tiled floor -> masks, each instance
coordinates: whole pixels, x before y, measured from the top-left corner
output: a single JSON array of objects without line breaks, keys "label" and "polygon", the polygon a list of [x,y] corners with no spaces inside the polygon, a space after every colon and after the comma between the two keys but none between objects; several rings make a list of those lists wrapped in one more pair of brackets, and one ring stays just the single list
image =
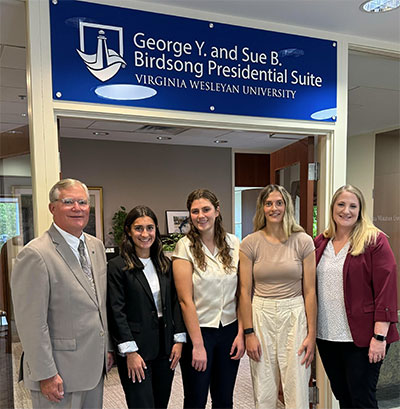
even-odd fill
[{"label": "tiled floor", "polygon": [[[246,355],[241,361],[235,389],[234,400],[234,407],[241,409],[250,409],[254,408],[254,402],[252,394],[252,388],[249,367],[249,362]],[[118,374],[116,368],[113,368],[105,382],[104,405],[104,409],[127,409],[122,388],[120,384]],[[19,368],[19,359],[21,352],[21,347],[19,343],[14,343],[13,349],[14,387],[15,409],[28,409],[32,408],[29,393],[21,383],[17,384],[17,374],[15,368]],[[180,370],[178,365],[175,376],[169,405],[169,409],[178,409],[182,408],[183,396],[182,384]],[[381,390],[378,394],[381,408],[400,409],[399,390],[389,390],[385,391]],[[207,408],[211,408],[210,400],[207,405]]]},{"label": "tiled floor", "polygon": [[[248,358],[244,357],[241,362],[237,379],[234,397],[234,407],[237,408],[249,409],[254,408],[254,403],[252,393],[252,388],[249,367]],[[104,403],[104,409],[127,409],[123,391],[119,381],[117,369],[113,368],[109,374],[105,382]],[[25,389],[23,385],[16,382],[17,376],[15,369],[19,367],[18,363],[21,352],[20,343],[13,344],[14,373],[15,409],[28,409],[32,408],[29,392]],[[183,390],[180,370],[178,365],[174,379],[169,406],[170,409],[178,409],[182,408],[183,398]],[[211,408],[210,400],[207,405],[207,408]]]},{"label": "tiled floor", "polygon": [[[234,401],[235,408],[241,408],[246,409],[254,408],[254,403],[252,393],[252,389],[249,368],[248,359],[247,357],[242,360],[239,371],[235,390]],[[115,368],[112,371],[112,375],[108,377],[105,384],[104,407],[106,409],[119,409],[126,408],[123,392],[119,382],[118,375]],[[180,370],[178,365],[174,379],[169,406],[170,409],[178,409],[182,408],[183,398],[183,393],[181,375]],[[206,408],[211,408],[210,399]]]}]

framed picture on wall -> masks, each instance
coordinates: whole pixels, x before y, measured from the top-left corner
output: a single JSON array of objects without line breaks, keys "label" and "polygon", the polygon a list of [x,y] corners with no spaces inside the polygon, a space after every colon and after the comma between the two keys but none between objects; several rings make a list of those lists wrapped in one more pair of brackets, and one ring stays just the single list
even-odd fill
[{"label": "framed picture on wall", "polygon": [[0,230],[0,248],[11,238],[20,236],[22,230],[21,215],[21,205],[19,197],[14,197],[10,195],[0,195],[0,213],[1,217]]},{"label": "framed picture on wall", "polygon": [[168,210],[166,211],[167,227],[167,234],[178,233],[187,234],[190,228],[189,221],[189,211]]},{"label": "framed picture on wall", "polygon": [[24,245],[34,238],[33,208],[32,187],[30,186],[12,186],[11,191],[13,196],[18,198],[20,205],[20,218],[21,230],[20,234],[22,235]]},{"label": "framed picture on wall", "polygon": [[104,242],[104,234],[103,211],[103,191],[102,187],[88,187],[90,200],[90,208],[89,221],[84,231],[85,232],[92,235],[96,237]]}]

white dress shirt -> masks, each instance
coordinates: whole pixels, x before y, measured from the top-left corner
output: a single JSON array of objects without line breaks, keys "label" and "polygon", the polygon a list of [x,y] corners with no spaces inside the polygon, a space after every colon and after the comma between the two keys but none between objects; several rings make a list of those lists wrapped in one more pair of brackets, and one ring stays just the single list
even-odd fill
[{"label": "white dress shirt", "polygon": [[53,225],[62,236],[70,247],[75,256],[79,262],[80,263],[79,251],[78,250],[79,244],[81,239],[83,241],[86,255],[86,257],[91,268],[91,262],[85,239],[83,232],[79,238],[65,231],[58,226],[53,222]]}]

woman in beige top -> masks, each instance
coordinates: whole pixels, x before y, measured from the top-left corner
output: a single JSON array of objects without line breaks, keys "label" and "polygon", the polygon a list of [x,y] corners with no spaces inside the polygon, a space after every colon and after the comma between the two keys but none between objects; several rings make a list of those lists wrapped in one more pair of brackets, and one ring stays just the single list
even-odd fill
[{"label": "woman in beige top", "polygon": [[184,389],[184,408],[205,408],[208,392],[210,389],[213,408],[233,408],[233,392],[240,359],[244,352],[244,343],[242,330],[238,324],[236,296],[238,276],[239,248],[239,241],[234,235],[226,233],[222,225],[219,202],[213,193],[205,189],[198,189],[190,194],[187,201],[187,207],[190,213],[190,222],[191,228],[187,236],[178,242],[173,256],[173,271],[178,296],[187,330],[190,338],[184,348],[181,361],[181,366]]},{"label": "woman in beige top", "polygon": [[256,408],[274,408],[279,407],[278,397],[279,385],[282,384],[285,408],[308,408],[308,384],[310,376],[310,365],[314,357],[316,324],[315,257],[313,241],[295,221],[292,199],[286,189],[278,185],[268,185],[261,192],[257,200],[257,207],[254,219],[254,232],[245,238],[240,247],[240,298],[239,307],[244,329],[246,347],[250,362]]}]

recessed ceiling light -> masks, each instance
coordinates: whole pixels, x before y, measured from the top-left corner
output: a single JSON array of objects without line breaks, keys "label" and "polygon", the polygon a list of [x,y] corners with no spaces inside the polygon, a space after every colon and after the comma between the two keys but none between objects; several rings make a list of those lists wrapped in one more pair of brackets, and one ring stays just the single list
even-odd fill
[{"label": "recessed ceiling light", "polygon": [[25,113],[21,113],[22,118],[23,117],[26,117],[28,115]]},{"label": "recessed ceiling light", "polygon": [[170,140],[173,138],[166,136],[157,136],[156,139],[159,140]]},{"label": "recessed ceiling light", "polygon": [[103,135],[101,136],[106,136],[110,134],[107,132],[103,132],[95,131],[97,132],[93,132],[93,135],[99,136]]},{"label": "recessed ceiling light", "polygon": [[213,142],[217,144],[223,144],[229,142],[226,140],[214,140]]},{"label": "recessed ceiling light", "polygon": [[397,9],[400,5],[400,0],[371,0],[364,2],[360,5],[360,9],[363,11],[370,13],[388,12]]},{"label": "recessed ceiling light", "polygon": [[24,133],[22,131],[14,130],[11,130],[7,131],[7,133],[12,134],[20,134]]}]

